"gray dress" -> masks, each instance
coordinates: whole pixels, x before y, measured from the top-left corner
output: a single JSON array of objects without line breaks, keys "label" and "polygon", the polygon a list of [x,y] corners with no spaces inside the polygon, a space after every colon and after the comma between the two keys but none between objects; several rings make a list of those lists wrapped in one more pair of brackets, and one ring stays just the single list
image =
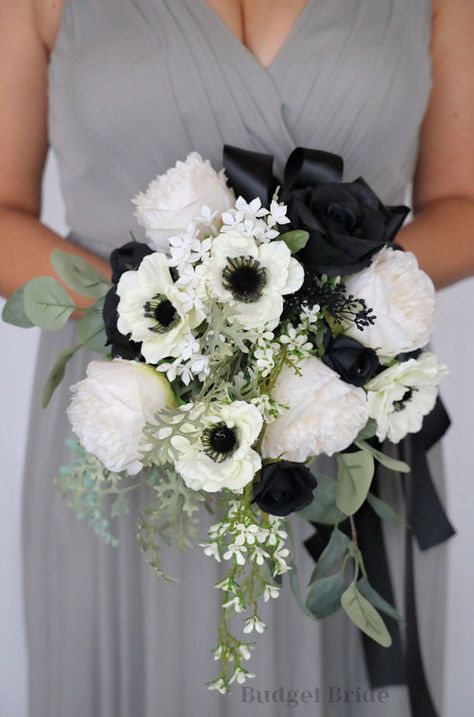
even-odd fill
[{"label": "gray dress", "polygon": [[[347,180],[362,175],[387,203],[401,203],[414,171],[420,126],[430,93],[430,0],[310,0],[271,67],[263,69],[203,0],[66,0],[61,30],[51,62],[49,78],[49,121],[51,146],[57,154],[72,240],[103,256],[128,239],[129,228],[138,234],[129,200],[155,176],[195,149],[220,168],[223,143],[274,154],[278,171],[295,145],[326,149],[345,156]],[[69,384],[82,378],[90,356],[82,355],[70,363],[66,381],[45,413],[38,407],[41,385],[57,354],[72,341],[72,325],[57,334],[42,337],[31,420],[24,494],[24,567],[29,656],[30,713],[32,717],[143,717],[202,715],[229,717],[252,714],[339,717],[403,717],[409,714],[406,687],[390,688],[388,703],[360,703],[355,692],[345,701],[330,700],[329,686],[363,690],[367,682],[359,634],[342,614],[318,625],[301,614],[288,588],[267,610],[268,633],[261,637],[251,664],[258,677],[250,684],[261,690],[322,690],[310,704],[267,703],[263,691],[259,702],[245,703],[239,687],[230,698],[207,692],[204,684],[217,672],[209,651],[216,641],[218,566],[198,549],[183,556],[171,549],[166,559],[168,569],[182,581],[177,587],[160,583],[143,559],[135,541],[136,505],[118,524],[119,548],[104,546],[85,524],[78,522],[53,489],[52,480],[59,466],[70,458],[63,442],[69,433],[65,412]],[[444,605],[444,550],[437,548],[415,558],[423,653],[436,703],[441,706]],[[392,526],[386,528],[391,563],[399,593],[403,568],[403,530]],[[400,501],[398,485],[387,475],[387,486],[396,505]],[[311,530],[296,520],[294,528],[300,542]],[[311,570],[311,559],[302,552],[303,576]]]}]

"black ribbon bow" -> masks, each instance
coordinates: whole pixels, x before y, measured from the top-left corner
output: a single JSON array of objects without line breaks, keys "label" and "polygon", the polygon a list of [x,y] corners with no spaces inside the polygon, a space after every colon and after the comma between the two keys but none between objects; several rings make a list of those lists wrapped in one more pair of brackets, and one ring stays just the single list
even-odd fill
[{"label": "black ribbon bow", "polygon": [[294,190],[325,184],[341,182],[344,167],[342,158],[337,155],[323,151],[304,148],[296,148],[292,153],[287,161],[284,173],[283,182],[279,182],[273,174],[273,156],[246,150],[225,144],[223,155],[225,171],[230,185],[237,196],[241,196],[249,202],[258,197],[264,207],[269,207],[271,200],[276,189],[281,183],[283,200]]},{"label": "black ribbon bow", "polygon": [[[405,648],[402,642],[400,625],[391,618],[387,618],[387,625],[392,638],[391,648],[383,648],[363,635],[364,652],[371,688],[377,688],[392,685],[407,685],[413,717],[438,717],[430,692],[424,668],[421,650],[417,616],[414,574],[413,539],[416,538],[419,548],[424,551],[443,543],[455,534],[435,488],[427,460],[427,451],[443,437],[450,425],[450,419],[442,403],[439,399],[434,409],[425,420],[421,431],[406,438],[400,446],[400,455],[411,467],[411,472],[404,480],[407,524],[405,550],[404,602],[405,606]],[[317,150],[298,148],[291,153],[285,168],[283,181],[279,183],[273,174],[273,160],[272,156],[225,145],[224,150],[224,166],[229,182],[237,195],[249,202],[259,196],[263,206],[268,208],[277,186],[281,184],[281,198],[287,202],[295,192],[313,187],[342,182],[344,161],[337,155]],[[395,602],[392,582],[380,519],[366,503],[354,516],[360,545],[371,584],[391,605]],[[406,207],[385,207],[379,203],[377,208],[385,215],[387,226],[384,241],[392,241],[408,212]],[[333,528],[315,523],[316,533],[304,543],[316,562],[328,543]],[[366,191],[369,204],[379,201],[361,179],[360,191]],[[372,490],[378,492],[379,475],[377,470]],[[350,241],[357,242],[357,238],[350,237]]]}]

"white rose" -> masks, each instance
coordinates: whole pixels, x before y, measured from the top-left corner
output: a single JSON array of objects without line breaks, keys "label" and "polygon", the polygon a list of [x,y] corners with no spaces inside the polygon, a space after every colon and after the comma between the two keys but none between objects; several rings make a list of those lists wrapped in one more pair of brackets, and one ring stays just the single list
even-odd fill
[{"label": "white rose", "polygon": [[138,194],[132,201],[137,207],[135,215],[140,225],[144,227],[149,246],[154,250],[167,252],[169,248],[169,238],[184,233],[191,222],[196,222],[200,215],[204,205],[212,211],[220,214],[232,206],[235,200],[232,191],[227,185],[224,173],[215,171],[208,160],[203,160],[198,153],[192,152],[184,162],[178,161],[175,166],[151,182],[146,192]]},{"label": "white rose", "polygon": [[232,315],[238,323],[246,329],[255,328],[264,325],[271,328],[277,325],[283,309],[283,296],[297,291],[302,285],[304,278],[304,270],[300,263],[292,257],[289,249],[285,242],[276,240],[266,244],[258,245],[255,239],[239,231],[229,231],[218,236],[213,240],[210,258],[203,263],[199,270],[202,289],[215,299],[232,307]]},{"label": "white rose", "polygon": [[178,286],[173,282],[168,265],[168,259],[164,254],[154,253],[145,257],[137,270],[125,272],[121,277],[116,291],[120,298],[118,309],[119,318],[117,324],[118,330],[125,335],[131,334],[131,339],[142,344],[141,352],[148,363],[155,364],[164,358],[180,356],[185,346],[189,344],[191,337],[191,330],[199,325],[204,318],[204,314],[189,303],[187,294],[179,290]]},{"label": "white rose", "polygon": [[91,361],[87,368],[87,377],[71,387],[72,397],[67,413],[73,430],[83,447],[101,461],[107,469],[113,472],[127,471],[130,476],[138,473],[143,466],[140,460],[139,448],[145,423],[152,420],[157,412],[166,406],[175,406],[175,400],[170,385],[163,376],[152,368],[136,362],[118,359],[111,361]]},{"label": "white rose", "polygon": [[292,368],[286,367],[281,371],[272,394],[272,399],[279,404],[287,407],[275,421],[268,425],[264,437],[262,455],[266,458],[275,458],[279,457],[296,462],[305,462],[308,458],[321,454],[331,455],[348,447],[366,424],[368,417],[366,393],[362,390],[342,381],[337,374],[315,357],[304,359],[299,365],[299,374]]},{"label": "white rose", "polygon": [[225,488],[238,492],[249,483],[261,466],[261,457],[252,448],[260,433],[264,421],[255,406],[243,401],[237,401],[227,405],[220,405],[212,409],[204,419],[206,424],[198,438],[194,440],[179,439],[173,443],[182,455],[175,464],[176,470],[182,477],[187,486],[194,490],[203,490],[209,492],[218,492]]},{"label": "white rose", "polygon": [[390,357],[424,347],[428,343],[433,329],[435,316],[435,293],[432,281],[419,267],[416,258],[412,253],[399,251],[386,247],[375,256],[371,265],[359,273],[343,278],[348,292],[358,299],[364,299],[368,307],[373,309],[376,319],[374,324],[361,331],[353,324],[348,327],[347,333],[365,345],[376,350],[380,356]]},{"label": "white rose", "polygon": [[377,437],[381,442],[387,438],[393,443],[399,443],[408,433],[415,433],[421,430],[424,416],[428,415],[434,408],[438,393],[438,386],[441,380],[448,373],[447,366],[438,364],[435,355],[427,351],[417,359],[411,359],[395,365],[382,372],[367,384],[369,417],[374,419],[377,424]]}]

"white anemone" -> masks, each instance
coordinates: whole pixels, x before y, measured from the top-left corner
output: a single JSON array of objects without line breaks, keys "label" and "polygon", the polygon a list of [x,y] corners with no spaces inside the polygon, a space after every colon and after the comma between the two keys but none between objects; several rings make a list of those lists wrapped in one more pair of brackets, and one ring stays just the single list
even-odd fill
[{"label": "white anemone", "polygon": [[258,245],[254,238],[237,231],[229,231],[214,238],[210,258],[203,264],[201,272],[203,290],[213,298],[232,307],[232,316],[245,330],[264,325],[271,328],[277,325],[283,309],[283,296],[297,291],[302,285],[304,278],[303,266],[293,257],[285,242],[276,240],[269,243]]},{"label": "white anemone", "polygon": [[118,309],[119,318],[117,325],[119,331],[125,335],[130,334],[133,341],[142,343],[142,354],[147,362],[154,364],[167,357],[178,357],[189,342],[192,329],[199,325],[204,318],[203,313],[194,307],[190,307],[187,295],[180,291],[172,279],[165,254],[155,253],[144,258],[137,270],[125,272],[120,279],[116,292],[120,298]]},{"label": "white anemone", "polygon": [[261,466],[261,459],[258,453],[252,448],[262,428],[263,420],[256,407],[243,401],[237,401],[230,404],[218,405],[205,416],[205,426],[197,438],[193,440],[181,439],[173,443],[181,455],[174,466],[188,487],[194,490],[203,490],[209,492],[218,492],[225,488],[236,491],[243,489],[252,479]]},{"label": "white anemone", "polygon": [[417,359],[411,359],[388,368],[373,379],[367,384],[369,416],[375,420],[377,425],[377,437],[381,442],[387,438],[394,443],[399,443],[408,433],[415,433],[421,430],[424,416],[428,415],[434,407],[438,393],[438,386],[442,378],[447,375],[448,371],[446,366],[438,364],[433,353],[425,352]]}]

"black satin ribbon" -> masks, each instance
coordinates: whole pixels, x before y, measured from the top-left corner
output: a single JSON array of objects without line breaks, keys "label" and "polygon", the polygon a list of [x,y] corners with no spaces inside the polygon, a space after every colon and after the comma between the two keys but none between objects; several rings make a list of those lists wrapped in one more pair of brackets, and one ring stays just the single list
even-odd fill
[{"label": "black satin ribbon", "polygon": [[310,186],[342,181],[343,171],[343,159],[337,155],[327,152],[299,147],[292,152],[286,164],[283,180],[279,181],[273,174],[273,156],[254,152],[225,144],[223,158],[225,171],[230,185],[234,190],[236,196],[242,196],[248,203],[259,196],[263,206],[268,207],[276,188],[280,186],[283,200],[293,190]]},{"label": "black satin ribbon", "polygon": [[[404,596],[405,620],[402,626],[392,618],[386,617],[385,621],[392,638],[391,648],[383,648],[366,636],[362,636],[364,653],[370,685],[373,689],[397,685],[407,685],[413,717],[438,717],[430,691],[424,668],[420,642],[417,614],[414,566],[413,539],[416,538],[419,548],[424,551],[434,547],[448,540],[455,532],[447,517],[435,487],[428,465],[427,453],[443,436],[451,424],[443,403],[439,399],[434,409],[425,420],[422,430],[404,440],[400,450],[401,457],[411,466],[411,472],[404,480],[406,514]],[[381,520],[373,511],[367,503],[354,516],[360,546],[364,559],[370,583],[391,604],[395,603],[393,585],[385,546]],[[332,529],[315,523],[316,533],[305,542],[305,546],[316,562],[327,544]],[[380,478],[378,470],[371,490],[378,495]],[[403,648],[401,629],[404,630],[405,648]]]}]

